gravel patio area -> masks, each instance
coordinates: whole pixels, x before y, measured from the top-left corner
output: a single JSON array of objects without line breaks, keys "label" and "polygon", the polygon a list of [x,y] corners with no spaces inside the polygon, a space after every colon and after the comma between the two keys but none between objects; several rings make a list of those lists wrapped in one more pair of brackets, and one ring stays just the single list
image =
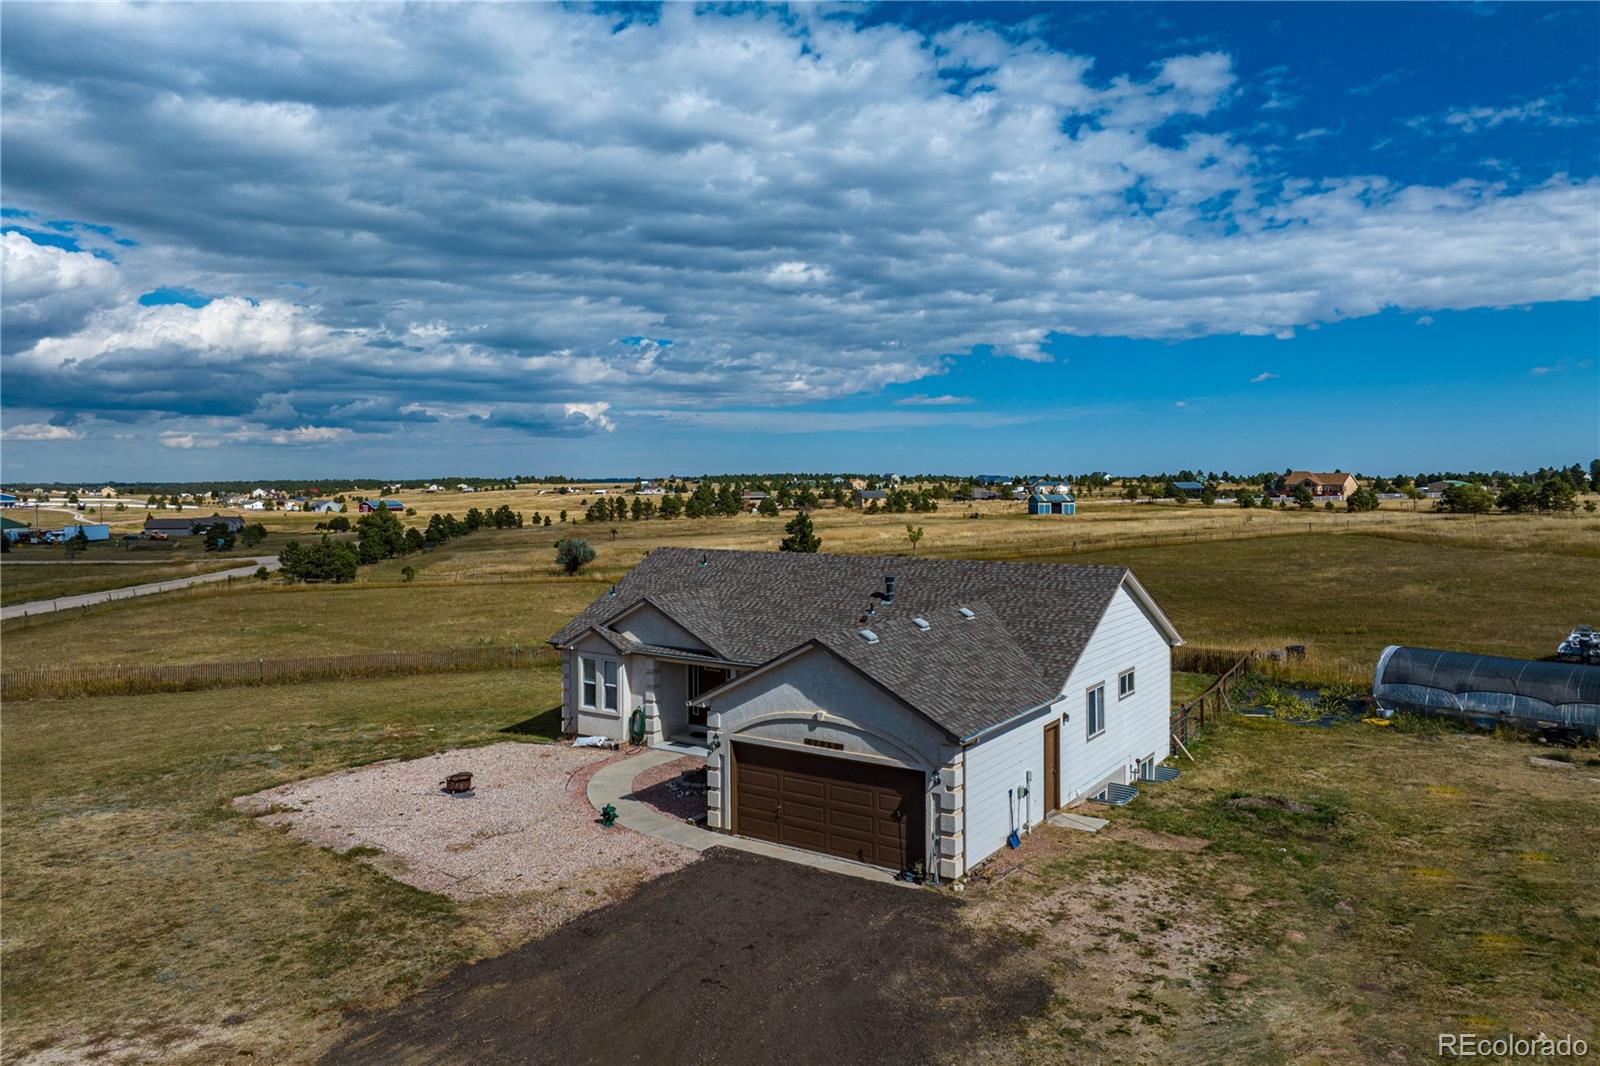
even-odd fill
[{"label": "gravel patio area", "polygon": [[[447,752],[407,761],[387,761],[281,786],[235,800],[235,807],[270,825],[286,825],[300,839],[341,852],[357,847],[382,849],[369,860],[387,874],[415,887],[461,899],[555,889],[573,897],[573,912],[606,902],[594,883],[651,878],[687,865],[698,857],[694,851],[619,828],[603,829],[584,795],[584,784],[599,766],[625,755],[567,746],[508,742],[484,747]],[[463,798],[444,795],[439,785],[447,774],[465,769],[473,774],[474,793]]]}]

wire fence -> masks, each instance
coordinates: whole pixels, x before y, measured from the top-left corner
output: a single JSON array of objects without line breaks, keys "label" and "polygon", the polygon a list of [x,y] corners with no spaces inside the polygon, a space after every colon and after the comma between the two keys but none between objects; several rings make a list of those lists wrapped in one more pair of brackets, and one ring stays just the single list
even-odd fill
[{"label": "wire fence", "polygon": [[83,696],[122,695],[405,675],[540,667],[556,664],[556,653],[547,648],[516,645],[366,653],[320,657],[268,658],[167,665],[67,666],[22,669],[0,673],[0,701]]}]

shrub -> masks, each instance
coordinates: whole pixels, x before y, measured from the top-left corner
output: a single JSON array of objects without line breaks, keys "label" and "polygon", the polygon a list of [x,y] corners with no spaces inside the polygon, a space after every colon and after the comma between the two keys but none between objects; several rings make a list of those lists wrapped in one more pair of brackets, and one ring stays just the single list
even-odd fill
[{"label": "shrub", "polygon": [[415,568],[407,564],[400,571],[402,577],[404,581],[409,582],[413,581],[416,575]]},{"label": "shrub", "polygon": [[[1346,498],[1346,509],[1350,512],[1371,512],[1379,509],[1381,501],[1376,491],[1366,487],[1359,487]],[[1332,506],[1330,500],[1329,509]]]},{"label": "shrub", "polygon": [[576,575],[583,566],[593,561],[596,557],[596,551],[583,538],[564,538],[556,543],[556,561],[568,575]]}]

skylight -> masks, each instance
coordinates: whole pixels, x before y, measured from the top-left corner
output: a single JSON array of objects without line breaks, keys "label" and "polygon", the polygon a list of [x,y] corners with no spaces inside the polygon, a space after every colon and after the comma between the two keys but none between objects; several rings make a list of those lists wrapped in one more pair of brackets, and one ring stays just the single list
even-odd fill
[{"label": "skylight", "polygon": [[975,612],[965,606],[959,608],[959,612],[963,619],[970,620],[975,618]]},{"label": "skylight", "polygon": [[926,631],[930,629],[932,625],[924,618],[919,616],[913,618],[913,624],[920,630]]},{"label": "skylight", "polygon": [[866,628],[859,630],[859,635],[869,644],[875,644],[879,642],[879,637],[873,630]]}]

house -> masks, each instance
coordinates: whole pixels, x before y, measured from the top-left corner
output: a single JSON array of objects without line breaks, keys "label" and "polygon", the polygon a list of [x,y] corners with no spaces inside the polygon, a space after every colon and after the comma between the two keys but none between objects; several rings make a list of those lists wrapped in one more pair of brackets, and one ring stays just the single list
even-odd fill
[{"label": "house", "polygon": [[386,510],[394,512],[405,512],[406,506],[402,501],[395,499],[382,499],[380,500],[364,500],[359,502],[358,509],[359,513],[366,514],[382,510]]},{"label": "house", "polygon": [[1464,487],[1469,483],[1455,478],[1430,482],[1425,487],[1426,493],[1433,497],[1441,496],[1445,490],[1454,487]]},{"label": "house", "polygon": [[1359,487],[1353,476],[1342,472],[1323,473],[1300,470],[1294,470],[1285,475],[1278,484],[1283,495],[1292,495],[1299,486],[1304,485],[1310,488],[1313,496],[1322,497],[1344,498]]},{"label": "house", "polygon": [[1028,514],[1033,515],[1075,515],[1075,497],[1069,493],[1045,493],[1035,492],[1028,496]]},{"label": "house", "polygon": [[320,500],[311,504],[306,510],[318,513],[338,513],[344,511],[344,504],[336,500]]},{"label": "house", "polygon": [[978,475],[973,478],[974,483],[990,486],[1008,485],[1012,480],[1011,476],[996,474],[985,474]]},{"label": "house", "polygon": [[856,507],[865,507],[876,500],[882,506],[887,499],[887,492],[880,490],[857,489],[853,494],[853,501]]},{"label": "house", "polygon": [[999,494],[977,484],[968,489],[957,492],[955,498],[959,500],[963,499],[974,501],[990,500],[999,498]]},{"label": "house", "polygon": [[104,499],[115,499],[118,494],[116,489],[111,486],[104,486],[99,491],[98,495]]},{"label": "house", "polygon": [[1056,810],[1146,775],[1169,754],[1170,651],[1182,638],[1127,568],[930,559],[658,548],[551,638],[563,661],[563,729],[622,740],[632,731],[651,745],[688,744],[707,759],[707,827],[893,868],[956,879]]},{"label": "house", "polygon": [[1172,483],[1174,489],[1188,497],[1197,498],[1201,496],[1205,487],[1202,482],[1194,481],[1176,481]]},{"label": "house", "polygon": [[215,513],[209,517],[197,515],[172,518],[156,518],[148,515],[144,522],[143,529],[145,533],[159,532],[171,537],[181,537],[193,535],[194,526],[198,525],[204,528],[220,523],[228,527],[231,532],[238,533],[243,529],[246,523],[244,518],[235,515],[225,516]]},{"label": "house", "polygon": [[436,483],[430,483],[425,487],[424,492],[431,494],[441,492],[442,487]]},{"label": "house", "polygon": [[0,492],[0,508],[10,508],[18,505],[18,497],[14,494],[4,492]]}]

